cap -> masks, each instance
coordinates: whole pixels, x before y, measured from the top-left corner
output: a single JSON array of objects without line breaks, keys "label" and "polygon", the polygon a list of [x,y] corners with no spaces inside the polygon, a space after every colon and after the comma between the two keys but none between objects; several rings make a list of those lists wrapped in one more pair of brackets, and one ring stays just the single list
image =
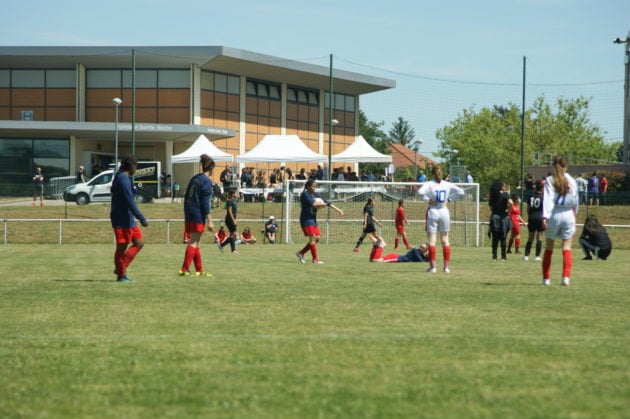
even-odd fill
[{"label": "cap", "polygon": [[275,219],[275,216],[271,215],[272,216],[269,216],[270,221],[271,220]]}]

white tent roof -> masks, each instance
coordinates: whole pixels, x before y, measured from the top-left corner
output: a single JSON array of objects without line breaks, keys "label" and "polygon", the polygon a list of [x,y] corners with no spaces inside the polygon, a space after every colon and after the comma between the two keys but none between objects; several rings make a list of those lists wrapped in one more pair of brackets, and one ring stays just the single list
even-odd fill
[{"label": "white tent roof", "polygon": [[244,154],[236,157],[238,163],[262,162],[267,163],[298,162],[322,162],[326,161],[327,157],[316,153],[307,147],[297,135],[266,135],[256,146]]},{"label": "white tent roof", "polygon": [[202,154],[206,154],[216,161],[233,161],[233,156],[230,154],[222,151],[211,142],[208,138],[201,134],[190,147],[182,153],[172,156],[172,163],[182,163],[199,162],[200,157]]},{"label": "white tent roof", "polygon": [[368,142],[359,134],[351,145],[344,151],[331,157],[331,162],[353,162],[364,163],[368,162],[375,163],[392,163],[392,156],[380,153],[370,146]]}]

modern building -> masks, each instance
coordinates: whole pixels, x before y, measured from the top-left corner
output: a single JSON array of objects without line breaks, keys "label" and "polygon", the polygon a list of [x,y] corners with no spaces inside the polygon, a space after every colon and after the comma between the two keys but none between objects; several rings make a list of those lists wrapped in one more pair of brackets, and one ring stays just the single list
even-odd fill
[{"label": "modern building", "polygon": [[[141,160],[160,160],[164,172],[173,173],[175,179],[186,181],[196,169],[192,164],[171,165],[171,156],[183,152],[201,133],[209,138],[218,148],[235,156],[250,150],[267,134],[297,134],[312,151],[327,155],[330,140],[333,154],[343,151],[357,136],[360,96],[395,87],[395,81],[363,74],[332,69],[333,111],[329,113],[330,68],[228,47],[214,46],[148,47],[33,47],[0,47],[0,195],[14,194],[26,187],[29,194],[32,172],[40,166],[47,177],[73,175],[81,164],[90,173],[112,164],[118,143],[118,156],[133,153]],[[329,138],[329,122],[333,119],[339,121]],[[295,169],[306,165],[295,163],[286,165]],[[112,102],[116,97],[123,101],[118,104]]]}]

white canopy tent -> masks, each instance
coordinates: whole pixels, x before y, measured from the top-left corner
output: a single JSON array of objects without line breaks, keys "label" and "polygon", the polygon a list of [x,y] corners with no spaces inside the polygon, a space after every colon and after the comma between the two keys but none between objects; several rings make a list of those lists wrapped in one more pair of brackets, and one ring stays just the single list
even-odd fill
[{"label": "white canopy tent", "polygon": [[309,162],[326,162],[327,156],[316,153],[307,147],[297,135],[266,135],[256,146],[247,152],[236,157],[237,163],[252,163],[256,162],[265,163]]},{"label": "white canopy tent", "polygon": [[173,155],[171,159],[172,163],[198,163],[201,155],[206,154],[216,161],[221,161],[232,162],[234,158],[231,154],[222,151],[211,142],[208,138],[201,134],[188,149],[181,153],[176,155]]},{"label": "white canopy tent", "polygon": [[331,161],[334,163],[338,162],[361,163],[392,163],[392,156],[380,153],[370,146],[370,144],[360,135],[356,137],[354,142],[344,151],[331,157]]}]

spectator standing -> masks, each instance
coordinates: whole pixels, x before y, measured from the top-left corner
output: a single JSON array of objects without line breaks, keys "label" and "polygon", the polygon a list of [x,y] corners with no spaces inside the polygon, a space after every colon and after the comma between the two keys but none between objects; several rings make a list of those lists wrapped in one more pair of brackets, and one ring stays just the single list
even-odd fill
[{"label": "spectator standing", "polygon": [[76,175],[76,183],[83,183],[87,182],[87,174],[85,170],[84,166],[80,165]]},{"label": "spectator standing", "polygon": [[584,178],[582,174],[579,174],[577,178],[576,177],[576,182],[578,190],[579,199],[579,203],[585,205],[587,202],[587,193],[588,183],[586,179]]},{"label": "spectator standing", "polygon": [[40,201],[40,206],[43,206],[44,181],[44,177],[42,173],[42,169],[38,166],[32,180],[33,182],[33,199],[32,206],[35,206],[38,197]]},{"label": "spectator standing", "polygon": [[592,175],[588,180],[588,205],[595,205],[595,206],[599,205],[599,179],[594,171]]},{"label": "spectator standing", "polygon": [[196,269],[194,275],[198,277],[211,277],[212,275],[203,271],[202,260],[200,245],[202,235],[206,229],[210,232],[214,232],[214,224],[211,216],[213,187],[213,183],[211,178],[215,165],[214,160],[204,153],[200,158],[200,173],[192,177],[186,189],[184,200],[185,230],[190,238],[185,251],[184,261],[178,275],[181,276],[190,276],[189,268],[193,261]]},{"label": "spectator standing", "polygon": [[432,171],[433,179],[423,184],[418,193],[422,196],[423,200],[428,201],[426,230],[428,235],[429,245],[429,260],[430,266],[426,272],[436,273],[436,249],[437,233],[440,233],[441,244],[443,249],[444,272],[449,274],[450,270],[451,249],[448,235],[450,230],[450,213],[447,205],[449,201],[454,200],[462,199],[465,195],[464,191],[457,186],[447,181],[442,179],[442,172],[440,166],[434,166]]},{"label": "spectator standing", "polygon": [[127,269],[144,245],[142,232],[135,222],[137,218],[143,227],[148,226],[148,222],[136,205],[131,178],[135,173],[137,166],[136,157],[128,155],[122,159],[119,170],[114,177],[111,188],[111,199],[110,218],[115,237],[116,247],[114,258],[115,272],[118,282],[132,282],[131,278],[125,273]]},{"label": "spectator standing", "polygon": [[606,205],[607,203],[608,182],[607,178],[603,175],[602,175],[599,182],[599,188],[600,204],[602,205]]},{"label": "spectator standing", "polygon": [[572,265],[571,241],[576,229],[576,216],[578,211],[579,201],[576,182],[566,171],[568,167],[568,159],[563,156],[556,156],[553,163],[553,174],[546,179],[543,196],[543,226],[546,230],[546,246],[542,263],[543,285],[550,285],[550,270],[555,239],[562,239],[563,264],[561,285],[566,286],[570,284]]}]

